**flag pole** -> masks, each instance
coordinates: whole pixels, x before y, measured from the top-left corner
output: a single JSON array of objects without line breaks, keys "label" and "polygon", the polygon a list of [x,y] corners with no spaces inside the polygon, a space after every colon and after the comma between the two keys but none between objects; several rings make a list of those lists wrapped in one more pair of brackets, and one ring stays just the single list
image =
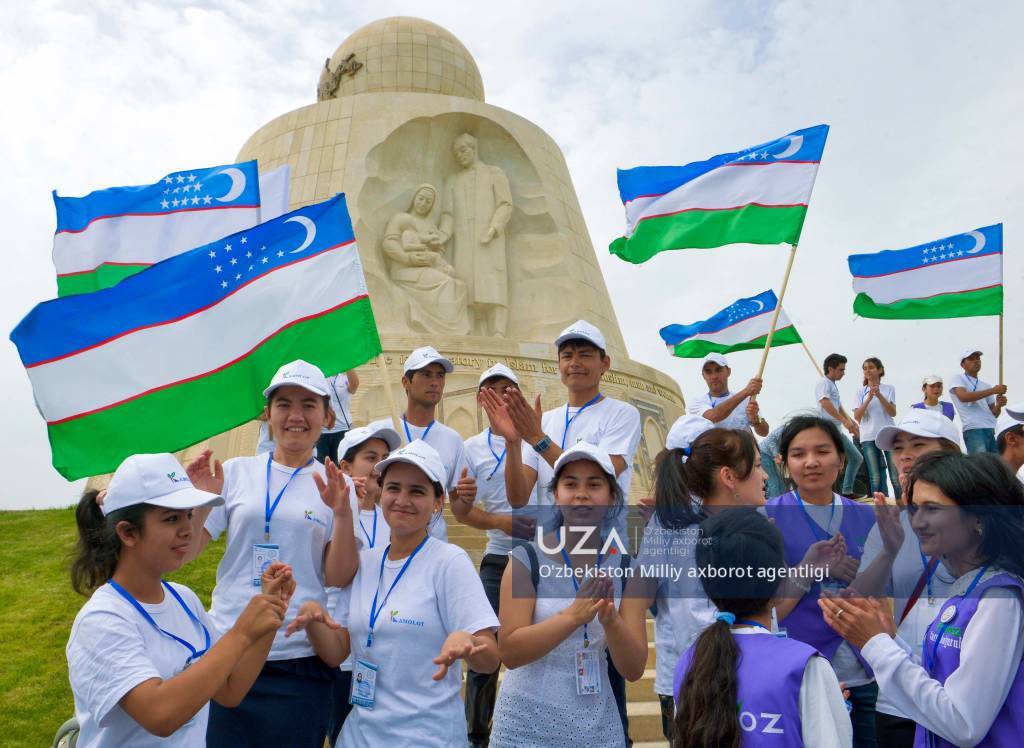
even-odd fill
[{"label": "flag pole", "polygon": [[1003,313],[999,313],[999,318],[998,335],[999,339],[998,344],[998,361],[999,377],[998,384],[1004,384],[1004,357],[1003,353],[1004,327],[1004,317]]},{"label": "flag pole", "polygon": [[[784,297],[788,284],[798,244],[793,243],[791,247],[783,279],[777,299],[776,305],[772,317],[770,327],[766,340],[759,367],[757,371],[756,378],[762,378],[766,367],[767,359],[776,328],[779,316],[781,312]],[[756,394],[750,398],[751,402],[756,400]]]},{"label": "flag pole", "polygon": [[400,419],[398,411],[391,388],[389,371],[385,359],[385,355],[382,351],[377,357],[377,364],[381,375],[381,379],[384,392],[393,426],[396,432],[401,433],[400,426]]}]

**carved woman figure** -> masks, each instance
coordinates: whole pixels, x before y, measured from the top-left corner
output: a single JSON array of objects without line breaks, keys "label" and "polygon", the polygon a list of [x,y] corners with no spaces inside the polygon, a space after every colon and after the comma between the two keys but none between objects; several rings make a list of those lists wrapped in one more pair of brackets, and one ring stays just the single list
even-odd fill
[{"label": "carved woman figure", "polygon": [[431,184],[420,184],[414,192],[408,211],[394,214],[386,225],[382,248],[389,262],[391,280],[402,290],[408,306],[408,323],[412,331],[440,334],[465,335],[470,333],[465,283],[454,277],[454,270],[444,256],[444,237],[431,217],[437,198],[437,189]]}]

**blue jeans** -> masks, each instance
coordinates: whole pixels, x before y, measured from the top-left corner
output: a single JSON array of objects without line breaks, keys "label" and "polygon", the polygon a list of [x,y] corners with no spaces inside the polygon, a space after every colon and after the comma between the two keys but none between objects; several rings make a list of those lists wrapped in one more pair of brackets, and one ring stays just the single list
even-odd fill
[{"label": "blue jeans", "polygon": [[760,450],[762,462],[762,468],[767,475],[766,492],[766,498],[770,499],[781,495],[786,492],[786,483],[780,473],[778,467],[775,462],[775,453],[762,446]]},{"label": "blue jeans", "polygon": [[888,471],[889,479],[892,485],[894,498],[900,499],[900,489],[897,470],[890,452],[884,452],[877,447],[874,441],[863,441],[861,446],[869,477],[871,493],[879,492],[887,496],[890,495],[887,489],[886,479],[884,470]]},{"label": "blue jeans", "polygon": [[858,472],[864,460],[864,458],[852,440],[845,434],[841,434],[843,442],[846,459],[846,463],[842,487],[842,494],[851,494],[854,490]]},{"label": "blue jeans", "polygon": [[977,428],[963,431],[963,435],[968,454],[975,454],[985,452],[998,453],[995,436],[994,429],[990,428]]}]

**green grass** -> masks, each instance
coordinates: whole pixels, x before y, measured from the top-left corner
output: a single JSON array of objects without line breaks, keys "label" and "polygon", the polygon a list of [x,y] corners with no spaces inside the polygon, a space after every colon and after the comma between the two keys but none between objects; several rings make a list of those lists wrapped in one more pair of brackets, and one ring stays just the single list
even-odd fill
[{"label": "green grass", "polygon": [[[0,684],[0,713],[3,725],[0,741],[4,746],[49,746],[59,725],[74,714],[73,699],[68,681],[65,648],[73,619],[86,600],[71,589],[67,560],[76,540],[74,509],[0,512]],[[215,579],[216,566],[223,552],[222,541],[210,545],[201,557],[169,578],[192,588],[208,608]]]}]

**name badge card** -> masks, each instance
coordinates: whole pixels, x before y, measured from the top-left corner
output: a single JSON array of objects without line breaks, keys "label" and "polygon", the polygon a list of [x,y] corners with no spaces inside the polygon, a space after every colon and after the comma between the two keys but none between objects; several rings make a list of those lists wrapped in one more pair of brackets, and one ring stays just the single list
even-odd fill
[{"label": "name badge card", "polygon": [[603,647],[600,653],[594,649],[584,649],[576,650],[575,665],[577,691],[578,695],[595,695],[601,693],[600,661],[599,654],[603,654]]},{"label": "name badge card", "polygon": [[254,544],[252,551],[252,586],[255,588],[261,588],[261,578],[264,571],[271,563],[279,560],[280,556],[280,547],[276,544],[262,543],[264,544]]},{"label": "name badge card", "polygon": [[352,677],[352,688],[350,696],[350,704],[372,710],[375,705],[375,685],[378,669],[377,664],[358,658],[354,663]]}]

